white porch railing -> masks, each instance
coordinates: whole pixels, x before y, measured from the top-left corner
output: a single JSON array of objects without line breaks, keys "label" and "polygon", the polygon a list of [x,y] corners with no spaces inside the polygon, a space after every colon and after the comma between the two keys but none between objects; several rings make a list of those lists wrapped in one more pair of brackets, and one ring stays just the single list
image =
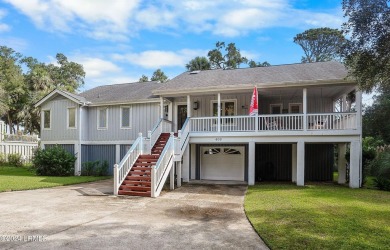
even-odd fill
[{"label": "white porch railing", "polygon": [[[160,118],[157,123],[153,128],[152,130],[148,131],[148,136],[150,144],[149,146],[149,150],[153,147],[156,142],[161,134],[162,133],[167,133],[171,132],[172,124],[171,122],[162,118]],[[149,151],[147,152],[150,153]]]},{"label": "white porch railing", "polygon": [[164,185],[166,179],[174,163],[174,154],[175,146],[174,144],[175,140],[172,132],[171,135],[158,160],[156,164],[152,169],[151,174],[151,197],[158,197]]},{"label": "white porch railing", "polygon": [[143,149],[144,145],[143,140],[142,133],[140,133],[139,136],[133,144],[129,151],[127,153],[119,164],[115,164],[114,167],[114,195],[118,195],[118,191],[120,186],[126,177],[139,156],[143,153]]},{"label": "white porch railing", "polygon": [[339,130],[356,129],[357,127],[356,113],[325,113],[321,114],[308,114],[307,119],[308,124],[307,129],[310,130]]},{"label": "white porch railing", "polygon": [[[218,124],[218,117],[191,117],[189,122],[190,128],[189,132],[251,132],[277,130],[280,131],[304,131],[304,114],[279,114],[277,115],[258,115],[256,123],[256,116],[227,116],[221,117],[220,124]],[[352,130],[357,128],[356,119],[356,113],[321,113],[317,114],[306,114],[306,130]],[[187,127],[183,127],[183,129],[187,129]],[[184,133],[182,132],[182,138]]]}]

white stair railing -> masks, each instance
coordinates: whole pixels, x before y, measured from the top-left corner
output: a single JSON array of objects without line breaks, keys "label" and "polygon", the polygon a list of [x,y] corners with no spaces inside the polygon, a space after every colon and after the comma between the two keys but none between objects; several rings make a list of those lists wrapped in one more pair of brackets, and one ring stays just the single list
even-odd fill
[{"label": "white stair railing", "polygon": [[163,133],[167,133],[171,132],[171,128],[172,126],[171,122],[162,118],[160,118],[157,123],[153,128],[152,130],[148,131],[149,144],[149,154],[150,152],[150,151],[158,139],[162,132]]},{"label": "white stair railing", "polygon": [[171,133],[171,135],[160,156],[156,164],[151,170],[151,197],[158,197],[164,185],[166,179],[174,163],[174,157],[175,141],[173,133]]},{"label": "white stair railing", "polygon": [[183,151],[184,153],[185,148],[188,143],[189,139],[190,127],[190,119],[192,118],[187,118],[184,124],[183,125],[181,130],[179,130],[178,136],[180,139],[180,154],[182,155]]},{"label": "white stair railing", "polygon": [[143,153],[144,143],[143,144],[144,139],[141,132],[138,137],[120,163],[114,165],[114,195],[118,195],[118,191],[120,186],[128,174],[139,156]]}]

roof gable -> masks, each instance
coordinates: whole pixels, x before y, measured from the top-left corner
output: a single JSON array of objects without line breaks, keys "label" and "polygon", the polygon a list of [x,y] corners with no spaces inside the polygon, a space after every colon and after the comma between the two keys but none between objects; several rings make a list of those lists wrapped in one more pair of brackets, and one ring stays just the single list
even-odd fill
[{"label": "roof gable", "polygon": [[87,101],[84,97],[64,91],[56,89],[54,90],[48,94],[35,104],[35,107],[39,107],[40,106],[44,103],[51,100],[57,96],[60,95],[78,104],[83,104],[87,103]]}]

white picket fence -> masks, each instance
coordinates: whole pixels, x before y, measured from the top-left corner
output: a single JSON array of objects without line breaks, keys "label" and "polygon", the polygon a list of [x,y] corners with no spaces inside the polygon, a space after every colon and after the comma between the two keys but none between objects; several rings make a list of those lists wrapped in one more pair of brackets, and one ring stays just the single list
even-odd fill
[{"label": "white picket fence", "polygon": [[31,162],[35,150],[38,146],[37,142],[26,143],[14,142],[0,142],[0,153],[4,155],[6,161],[9,154],[20,154],[22,159],[23,163],[27,163]]}]

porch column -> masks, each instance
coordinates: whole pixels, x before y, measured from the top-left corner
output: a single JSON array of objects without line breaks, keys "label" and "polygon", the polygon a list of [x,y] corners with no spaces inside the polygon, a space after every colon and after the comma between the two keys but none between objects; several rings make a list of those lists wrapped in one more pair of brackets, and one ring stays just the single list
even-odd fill
[{"label": "porch column", "polygon": [[176,166],[177,170],[176,168],[177,178],[177,187],[181,187],[181,180],[182,176],[181,171],[182,173],[181,169],[182,165],[181,166],[181,161],[177,161],[179,162],[176,162]]},{"label": "porch column", "polygon": [[292,144],[292,182],[296,183],[297,181],[297,144],[293,143],[295,144]]},{"label": "porch column", "polygon": [[360,178],[361,174],[360,167],[360,158],[361,146],[360,141],[353,141],[351,142],[350,153],[350,162],[349,181],[349,187],[352,188],[359,188],[360,186]]},{"label": "porch column", "polygon": [[191,117],[191,99],[190,95],[187,95],[187,118]]},{"label": "porch column", "polygon": [[185,149],[185,150],[183,154],[183,158],[182,173],[183,182],[189,182],[190,176],[190,143]]},{"label": "porch column", "polygon": [[359,188],[362,184],[363,179],[361,178],[362,176],[362,146],[361,148],[362,142],[362,93],[357,87],[356,92],[356,101],[357,127],[357,131],[358,131],[360,135],[359,142],[359,175],[360,177]]},{"label": "porch column", "polygon": [[298,141],[297,144],[297,175],[296,180],[297,186],[304,186],[305,162],[305,142],[303,141]]},{"label": "porch column", "polygon": [[306,131],[307,129],[307,90],[305,87],[303,90],[303,108],[302,106],[303,110],[303,130]]},{"label": "porch column", "polygon": [[338,183],[341,184],[345,184],[346,182],[346,164],[347,162],[345,158],[346,149],[346,145],[345,143],[342,143],[338,144]]},{"label": "porch column", "polygon": [[76,156],[77,157],[75,162],[74,175],[77,176],[81,175],[81,147],[79,143],[75,143],[77,144],[74,144],[74,153]]},{"label": "porch column", "polygon": [[347,112],[347,95],[345,94],[343,94],[342,97],[341,112]]},{"label": "porch column", "polygon": [[248,185],[254,185],[255,183],[255,149],[256,145],[254,141],[250,141],[249,143],[248,162]]},{"label": "porch column", "polygon": [[218,95],[218,103],[217,105],[218,119],[217,123],[218,127],[218,132],[220,132],[221,128],[221,97],[219,92]]},{"label": "porch column", "polygon": [[118,144],[114,145],[116,146],[115,151],[115,160],[116,164],[119,164],[120,162],[120,145]]},{"label": "porch column", "polygon": [[164,117],[164,102],[163,97],[160,97],[160,118],[163,119]]}]

